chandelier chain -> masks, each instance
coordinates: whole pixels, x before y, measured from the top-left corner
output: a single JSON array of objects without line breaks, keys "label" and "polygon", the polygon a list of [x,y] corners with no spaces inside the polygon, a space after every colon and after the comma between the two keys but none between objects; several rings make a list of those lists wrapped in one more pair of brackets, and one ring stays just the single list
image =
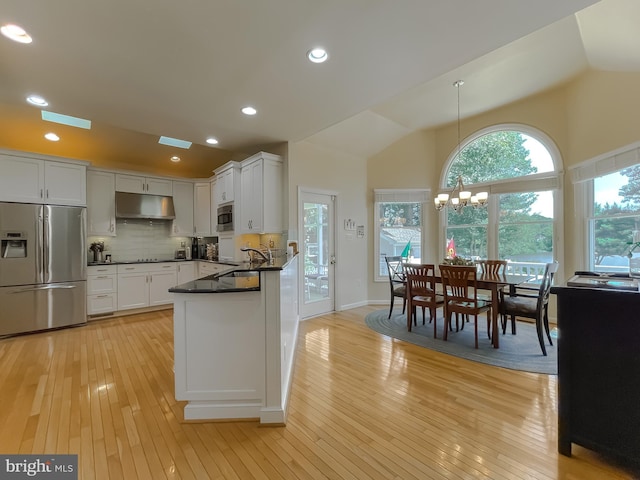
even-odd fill
[{"label": "chandelier chain", "polygon": [[[446,205],[459,213],[462,211],[462,208],[468,205],[474,207],[486,206],[488,197],[488,192],[481,192],[475,195],[465,189],[461,175],[459,174],[451,194],[445,193],[440,193],[434,200],[436,210],[442,210]],[[461,132],[460,109],[460,88],[465,82],[461,80],[457,80],[453,84],[457,89],[457,155],[456,160],[460,161],[461,147]]]}]

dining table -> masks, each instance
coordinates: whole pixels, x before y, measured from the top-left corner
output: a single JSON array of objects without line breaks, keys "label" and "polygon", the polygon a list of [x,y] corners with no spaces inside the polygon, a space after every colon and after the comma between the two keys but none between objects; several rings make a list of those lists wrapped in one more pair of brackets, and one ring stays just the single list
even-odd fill
[{"label": "dining table", "polygon": [[[508,286],[510,290],[521,284],[531,280],[535,277],[528,275],[498,274],[499,275],[485,274],[478,272],[476,278],[476,284],[478,289],[487,290],[491,292],[491,301],[492,305],[491,314],[491,343],[494,348],[499,348],[499,338],[500,338],[498,325],[499,307],[499,290]],[[436,283],[442,283],[441,273],[437,271],[434,276]]]}]

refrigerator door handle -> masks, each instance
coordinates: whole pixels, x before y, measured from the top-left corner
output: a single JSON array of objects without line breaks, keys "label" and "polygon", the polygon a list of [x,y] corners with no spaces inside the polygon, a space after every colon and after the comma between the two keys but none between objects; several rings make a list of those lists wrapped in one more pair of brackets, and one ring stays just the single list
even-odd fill
[{"label": "refrigerator door handle", "polygon": [[45,213],[44,206],[40,206],[38,209],[36,223],[36,242],[35,255],[37,274],[36,280],[38,284],[45,282],[45,276],[44,267],[45,265],[43,244],[44,246],[44,217]]},{"label": "refrigerator door handle", "polygon": [[59,289],[73,289],[77,287],[74,285],[58,285],[52,284],[54,285],[44,285],[33,287],[26,288],[12,291],[13,292],[9,292],[13,294],[20,293],[24,293],[34,291],[48,290]]},{"label": "refrigerator door handle", "polygon": [[44,282],[46,283],[51,281],[50,271],[49,267],[50,255],[49,249],[50,249],[50,206],[43,206],[43,218],[44,216],[43,225],[43,270]]}]

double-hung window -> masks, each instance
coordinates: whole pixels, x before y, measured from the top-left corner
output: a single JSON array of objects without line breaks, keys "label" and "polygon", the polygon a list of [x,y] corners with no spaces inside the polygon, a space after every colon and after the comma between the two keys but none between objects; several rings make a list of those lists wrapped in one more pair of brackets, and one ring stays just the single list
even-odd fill
[{"label": "double-hung window", "polygon": [[375,256],[377,260],[375,274],[375,281],[388,280],[385,256],[404,256],[409,262],[420,263],[422,257],[424,210],[429,194],[428,190],[407,189],[403,190],[387,189],[374,189],[375,198],[374,215],[375,241]]},{"label": "double-hung window", "polygon": [[584,261],[587,270],[603,273],[625,273],[629,271],[630,258],[640,259],[640,165],[638,161],[640,153],[640,147],[632,146],[622,151],[606,155],[596,160],[579,165],[571,170],[572,180],[576,188],[578,201],[576,207],[584,209],[581,216],[585,219],[586,257]]}]

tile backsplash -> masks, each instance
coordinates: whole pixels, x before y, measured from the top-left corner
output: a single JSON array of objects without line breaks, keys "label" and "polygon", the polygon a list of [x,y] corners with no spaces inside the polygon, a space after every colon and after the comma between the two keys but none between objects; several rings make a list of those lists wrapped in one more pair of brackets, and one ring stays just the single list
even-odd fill
[{"label": "tile backsplash", "polygon": [[[175,258],[175,253],[183,241],[185,246],[191,246],[191,237],[170,237],[173,222],[164,220],[118,219],[116,223],[116,237],[87,237],[87,249],[93,242],[104,242],[105,248],[103,255],[111,254],[113,262],[122,261],[134,261],[139,259],[170,260]],[[88,261],[93,261],[93,252],[87,250]]]}]

